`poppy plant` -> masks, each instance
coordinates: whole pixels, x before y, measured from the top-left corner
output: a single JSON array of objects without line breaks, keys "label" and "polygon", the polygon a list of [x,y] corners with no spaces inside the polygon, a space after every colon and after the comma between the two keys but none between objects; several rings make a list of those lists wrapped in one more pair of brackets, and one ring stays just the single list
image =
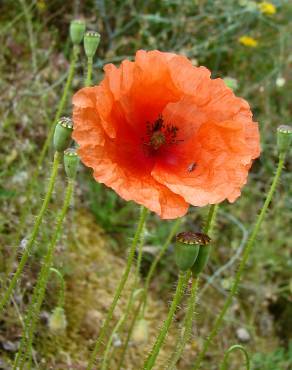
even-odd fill
[{"label": "poppy plant", "polygon": [[161,218],[168,219],[180,217],[187,212],[189,205],[200,206],[219,203],[226,199],[233,203],[239,196],[242,186],[246,183],[248,172],[254,159],[260,155],[258,124],[253,122],[250,107],[246,101],[235,96],[232,90],[226,86],[222,79],[211,79],[209,70],[204,67],[194,67],[186,57],[164,52],[138,50],[134,61],[124,60],[118,68],[111,64],[105,65],[105,77],[98,86],[83,88],[73,96],[73,118],[74,124],[73,137],[79,145],[79,155],[85,165],[92,168],[95,180],[103,183],[115,190],[122,198],[134,201],[157,213]]}]

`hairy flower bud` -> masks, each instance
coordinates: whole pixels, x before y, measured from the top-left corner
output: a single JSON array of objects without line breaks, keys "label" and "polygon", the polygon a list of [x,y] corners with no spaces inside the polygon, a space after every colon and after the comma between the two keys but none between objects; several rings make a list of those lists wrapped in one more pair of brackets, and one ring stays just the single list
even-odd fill
[{"label": "hairy flower bud", "polygon": [[148,340],[148,331],[149,333],[148,322],[144,319],[139,319],[133,329],[132,339],[134,343],[139,344],[146,343]]},{"label": "hairy flower bud", "polygon": [[67,322],[64,310],[62,307],[56,307],[53,311],[49,319],[49,327],[50,331],[54,334],[60,334],[64,332],[67,326]]},{"label": "hairy flower bud", "polygon": [[77,152],[75,148],[68,148],[68,149],[64,151],[64,166],[66,174],[69,179],[73,179],[77,176],[76,175],[78,168],[79,162],[79,158]]},{"label": "hairy flower bud", "polygon": [[186,271],[192,267],[197,258],[199,251],[200,245],[210,241],[209,237],[206,235],[201,233],[187,232],[182,232],[176,236],[175,253],[175,260],[177,265],[181,271]]},{"label": "hairy flower bud", "polygon": [[85,31],[86,27],[85,21],[81,20],[72,20],[70,24],[70,36],[73,44],[76,45],[80,44],[84,36]]},{"label": "hairy flower bud", "polygon": [[292,126],[284,125],[282,125],[278,127],[277,132],[277,143],[278,151],[281,155],[282,154],[286,153],[289,149],[292,142]]},{"label": "hairy flower bud", "polygon": [[67,117],[63,117],[61,118],[60,118],[55,128],[54,136],[53,140],[54,146],[56,151],[61,152],[62,152],[66,149],[67,149],[71,142],[71,136],[73,129],[73,123],[71,119]]},{"label": "hairy flower bud", "polygon": [[95,54],[98,46],[100,42],[100,34],[96,32],[92,31],[87,31],[84,37],[84,47],[85,53],[88,58],[92,58]]}]

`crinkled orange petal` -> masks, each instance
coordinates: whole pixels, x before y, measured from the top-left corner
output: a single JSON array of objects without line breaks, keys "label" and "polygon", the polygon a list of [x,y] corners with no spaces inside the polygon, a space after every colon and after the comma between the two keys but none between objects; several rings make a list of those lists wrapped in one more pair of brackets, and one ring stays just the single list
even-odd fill
[{"label": "crinkled orange petal", "polygon": [[[170,53],[163,53],[156,50],[148,52],[141,50],[137,52],[134,63],[125,59],[119,68],[111,64],[105,66],[105,77],[99,86],[81,89],[73,98],[74,138],[80,146],[79,153],[84,164],[93,169],[95,179],[114,189],[120,196],[127,200],[132,200],[149,208],[163,218],[175,218],[186,214],[189,204],[199,206],[218,203],[226,199],[232,202],[240,195],[242,186],[246,183],[248,172],[254,159],[260,155],[258,125],[252,120],[252,116],[248,103],[244,100],[235,96],[221,79],[211,79],[208,69],[201,67],[194,67],[187,58]],[[163,139],[157,147],[154,140],[154,134]],[[164,126],[154,126],[160,116]]]}]

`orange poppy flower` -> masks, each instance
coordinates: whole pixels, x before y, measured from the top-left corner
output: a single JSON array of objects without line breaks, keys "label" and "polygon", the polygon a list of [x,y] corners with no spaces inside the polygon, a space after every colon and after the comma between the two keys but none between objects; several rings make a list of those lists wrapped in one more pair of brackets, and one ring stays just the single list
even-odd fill
[{"label": "orange poppy flower", "polygon": [[79,145],[79,154],[83,163],[93,169],[94,179],[112,188],[124,199],[134,201],[145,206],[165,219],[177,218],[185,214],[190,204],[196,206],[219,203],[226,199],[232,202],[239,196],[242,186],[246,183],[248,172],[254,159],[260,155],[258,124],[253,121],[249,105],[246,101],[235,96],[230,88],[226,86],[222,79],[211,79],[209,70],[203,67],[194,67],[187,58],[175,54],[141,50],[136,53],[135,62],[124,60],[119,68],[111,64],[105,66],[105,77],[99,86],[83,88],[74,95],[73,101],[74,107],[73,114],[74,126],[73,137]]}]

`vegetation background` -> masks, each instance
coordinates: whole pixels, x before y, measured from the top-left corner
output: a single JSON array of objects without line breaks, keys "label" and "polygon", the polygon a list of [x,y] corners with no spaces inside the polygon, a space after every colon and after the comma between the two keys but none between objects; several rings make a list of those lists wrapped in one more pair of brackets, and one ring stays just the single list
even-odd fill
[{"label": "vegetation background", "polygon": [[[52,155],[48,155],[39,180],[33,190],[34,195],[24,234],[19,235],[19,216],[27,195],[26,191],[42,146],[52,122],[67,74],[71,47],[68,32],[70,20],[80,17],[86,18],[87,28],[101,33],[101,41],[94,67],[94,80],[96,84],[102,77],[102,66],[107,63],[118,63],[125,58],[131,59],[138,49],[157,49],[186,55],[196,65],[204,65],[212,71],[212,76],[226,78],[238,95],[248,100],[260,126],[262,151],[261,157],[254,165],[241,198],[234,204],[224,203],[220,210],[212,257],[202,283],[196,324],[192,340],[178,369],[190,369],[195,356],[223,303],[251,226],[260,208],[276,162],[275,132],[278,125],[291,123],[292,60],[291,35],[292,3],[288,0],[273,0],[274,11],[264,11],[257,1],[237,0],[92,0],[88,1],[50,0],[1,0],[0,5],[0,137],[1,141],[0,160],[0,276],[2,281],[18,260],[13,256],[21,254],[45,189],[45,180],[49,172]],[[59,244],[55,265],[65,275],[67,286],[66,298],[67,334],[56,335],[48,326],[50,314],[56,305],[58,283],[52,278],[43,310],[34,355],[35,369],[71,369],[84,368],[92,338],[96,335],[124,266],[126,251],[137,217],[137,205],[120,200],[112,191],[93,181],[88,170],[81,168],[73,206],[67,221],[64,235]],[[224,352],[231,344],[244,343],[252,356],[252,370],[287,370],[292,368],[292,281],[291,276],[292,162],[287,161],[286,169],[269,213],[262,228],[238,295],[227,317],[224,328],[213,344],[204,364],[204,369],[216,370]],[[53,216],[63,196],[64,176],[60,176],[54,196],[35,250],[11,304],[0,320],[0,369],[9,369],[19,343],[23,317],[39,267],[39,261],[46,248],[52,230]],[[148,343],[132,342],[125,369],[137,369],[165,314],[177,273],[170,246],[167,255],[161,262],[151,286],[151,294],[147,319],[149,327]],[[162,221],[152,215],[147,227],[141,280],[166,237],[172,222]],[[184,222],[186,227],[199,231],[205,213],[204,209],[192,208]],[[81,87],[86,62],[83,54],[73,84],[74,91]],[[173,339],[182,319],[179,315],[161,357],[172,348]],[[120,337],[115,339],[110,369],[115,369],[115,359],[118,354]],[[240,356],[232,355],[230,369],[240,369],[242,362]],[[71,106],[69,101],[65,112],[70,116]],[[121,313],[122,302],[115,318]]]}]

